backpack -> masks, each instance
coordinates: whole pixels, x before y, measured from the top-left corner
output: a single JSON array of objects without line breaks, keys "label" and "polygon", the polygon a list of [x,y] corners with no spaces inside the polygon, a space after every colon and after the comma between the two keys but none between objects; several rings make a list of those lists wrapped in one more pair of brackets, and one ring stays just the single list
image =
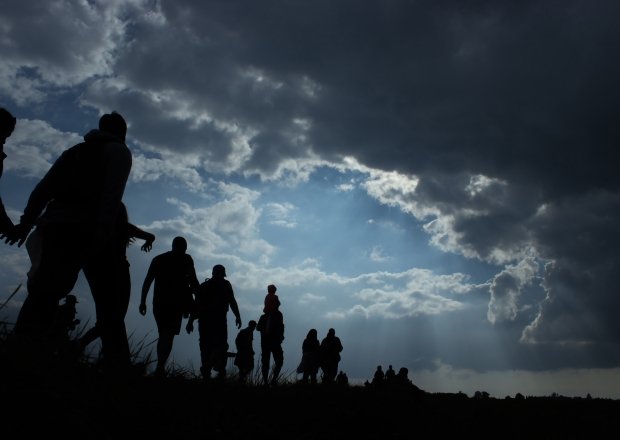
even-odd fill
[{"label": "backpack", "polygon": [[262,333],[263,332],[267,330],[267,316],[266,314],[262,314],[257,323],[256,330]]}]

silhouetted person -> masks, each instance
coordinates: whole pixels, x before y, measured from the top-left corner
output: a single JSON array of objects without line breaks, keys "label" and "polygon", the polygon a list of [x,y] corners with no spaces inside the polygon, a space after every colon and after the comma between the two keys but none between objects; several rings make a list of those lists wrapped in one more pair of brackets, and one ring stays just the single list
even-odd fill
[{"label": "silhouetted person", "polygon": [[320,343],[318,339],[318,333],[316,329],[310,329],[307,334],[307,335],[302,344],[302,359],[299,367],[298,372],[302,373],[302,382],[316,384],[321,359],[320,358],[321,354]]},{"label": "silhouetted person", "polygon": [[396,375],[396,373],[391,364],[388,367],[388,368],[385,373],[385,379],[387,383],[391,383],[392,382]]},{"label": "silhouetted person", "polygon": [[373,378],[371,384],[375,386],[379,386],[383,385],[385,376],[384,372],[381,365],[378,365],[374,373]]},{"label": "silhouetted person", "polygon": [[[131,291],[130,264],[127,258],[126,251],[128,246],[135,241],[136,238],[144,240],[141,250],[145,252],[149,252],[155,239],[155,235],[141,229],[129,222],[128,212],[124,202],[121,206],[116,224],[117,233],[114,238],[108,257],[113,263],[113,272],[108,275],[113,278],[115,288],[119,293],[119,313],[125,318],[129,306]],[[100,326],[97,322],[93,327],[83,334],[79,341],[81,346],[85,347],[99,337],[101,333]]]},{"label": "silhouetted person", "polygon": [[226,365],[228,349],[228,335],[227,314],[230,309],[234,313],[236,327],[240,329],[242,324],[238,306],[231,283],[226,278],[226,271],[224,265],[218,264],[212,268],[212,277],[201,284],[197,290],[196,297],[196,306],[190,317],[186,327],[188,333],[193,332],[193,323],[195,319],[199,319],[199,344],[201,355],[201,372],[203,379],[208,380],[211,376],[211,370],[216,371],[219,379],[226,377]]},{"label": "silhouetted person", "polygon": [[254,320],[250,320],[247,327],[239,331],[235,340],[235,343],[237,352],[234,361],[234,365],[238,367],[239,371],[239,377],[240,381],[245,382],[247,376],[253,372],[254,368],[254,363],[253,336],[254,331],[258,323]]},{"label": "silhouetted person", "polygon": [[341,386],[347,386],[349,383],[347,374],[342,371],[340,371],[337,376],[336,381],[337,384]]},{"label": "silhouetted person", "polygon": [[154,290],[152,303],[154,316],[158,330],[157,353],[157,363],[155,375],[164,377],[166,363],[172,350],[174,337],[180,333],[183,316],[188,316],[193,306],[193,295],[199,286],[192,257],[186,253],[187,243],[183,237],[178,236],[173,239],[171,250],[156,256],[152,260],[143,283],[139,308],[139,313],[145,316],[147,311],[146,301],[151,284],[154,282]]},{"label": "silhouetted person", "polygon": [[18,316],[14,331],[22,339],[27,338],[40,342],[46,339],[59,301],[73,289],[81,269],[89,284],[96,308],[97,322],[101,324],[103,361],[106,368],[126,371],[130,364],[130,356],[124,320],[118,309],[119,294],[109,283],[113,263],[107,259],[110,244],[115,240],[115,225],[132,162],[132,154],[125,144],[127,126],[121,114],[113,112],[100,117],[98,129],[92,130],[84,136],[84,141],[63,152],[32,192],[10,243],[21,246],[28,237],[27,246],[32,265],[28,273],[28,294]]},{"label": "silhouetted person", "polygon": [[395,378],[395,384],[402,386],[408,386],[413,385],[412,381],[408,378],[408,369],[405,367],[401,367],[398,372]]},{"label": "silhouetted person", "polygon": [[[3,165],[4,161],[7,156],[4,151],[4,145],[7,139],[13,132],[16,125],[16,119],[9,111],[4,108],[0,108],[0,178],[3,173]],[[3,203],[0,197],[0,234],[4,237],[13,238],[13,228],[14,226],[11,220],[6,213]]]},{"label": "silhouetted person", "polygon": [[264,385],[269,385],[270,360],[273,356],[274,364],[271,379],[271,384],[276,386],[283,363],[283,350],[281,345],[284,339],[284,325],[283,316],[277,305],[275,310],[261,315],[257,324],[257,329],[261,335],[261,371]]},{"label": "silhouetted person", "polygon": [[336,378],[338,371],[338,366],[341,359],[340,353],[342,352],[343,347],[339,338],[335,334],[335,329],[330,328],[325,338],[321,342],[321,368],[323,373],[322,380],[325,383],[332,383]]},{"label": "silhouetted person", "polygon": [[277,289],[275,285],[272,284],[267,287],[268,294],[265,297],[264,302],[264,306],[263,313],[268,313],[272,311],[277,309],[281,304],[279,298],[276,294]]}]

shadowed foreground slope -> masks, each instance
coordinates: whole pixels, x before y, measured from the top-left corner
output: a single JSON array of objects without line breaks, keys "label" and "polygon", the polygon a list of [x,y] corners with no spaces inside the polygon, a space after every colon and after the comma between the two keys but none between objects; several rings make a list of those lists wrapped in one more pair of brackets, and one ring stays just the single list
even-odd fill
[{"label": "shadowed foreground slope", "polygon": [[574,437],[601,437],[616,428],[616,421],[620,415],[620,401],[601,399],[576,399],[560,397],[532,397],[516,399],[470,398],[463,394],[430,394],[415,388],[375,388],[359,386],[307,386],[288,384],[270,388],[254,385],[243,386],[233,380],[207,383],[180,375],[164,379],[157,379],[136,373],[135,377],[122,380],[107,378],[97,371],[93,364],[81,362],[56,362],[43,369],[41,364],[27,366],[19,359],[10,358],[2,351],[0,393],[3,437],[29,438],[34,435],[65,436],[72,438],[146,438],[150,437],[230,439],[252,438],[313,439],[361,437],[380,438],[413,438],[420,435],[458,434],[462,435],[547,438]]}]

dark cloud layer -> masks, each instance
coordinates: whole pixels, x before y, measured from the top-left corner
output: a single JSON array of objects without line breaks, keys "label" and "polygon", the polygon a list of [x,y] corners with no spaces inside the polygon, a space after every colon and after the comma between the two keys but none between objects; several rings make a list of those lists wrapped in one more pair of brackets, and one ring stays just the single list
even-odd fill
[{"label": "dark cloud layer", "polygon": [[[210,44],[206,55],[214,58],[206,75],[216,85],[227,72],[226,85],[214,93],[202,88],[213,102],[215,111],[256,128],[259,133],[250,142],[255,148],[247,166],[266,169],[276,158],[296,157],[291,134],[293,117],[309,121],[304,145],[329,161],[349,155],[370,167],[416,175],[421,179],[413,199],[452,217],[459,245],[486,259],[499,249],[507,253],[532,247],[540,258],[556,262],[547,269],[545,284],[551,298],[542,304],[537,322],[527,330],[531,341],[619,341],[620,332],[609,312],[618,305],[614,275],[620,262],[617,248],[620,220],[618,201],[619,128],[615,108],[620,96],[616,83],[620,69],[618,58],[620,36],[615,20],[620,9],[616,2],[547,2],[326,2],[203,3],[189,16],[183,3],[166,3],[162,10],[171,23],[182,23]],[[280,86],[253,88],[245,82],[234,83],[235,73],[251,67]],[[495,180],[474,196],[464,192],[472,175],[482,175]],[[313,87],[310,94],[300,93],[304,80]],[[297,149],[297,158],[305,157],[303,148]]]}]

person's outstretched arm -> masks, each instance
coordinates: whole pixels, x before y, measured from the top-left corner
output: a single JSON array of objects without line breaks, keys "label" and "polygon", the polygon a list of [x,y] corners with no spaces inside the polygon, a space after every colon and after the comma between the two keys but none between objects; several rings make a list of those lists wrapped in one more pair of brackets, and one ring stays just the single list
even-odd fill
[{"label": "person's outstretched arm", "polygon": [[241,328],[242,324],[241,318],[239,310],[238,305],[234,296],[234,294],[231,287],[230,294],[230,302],[229,300],[230,307],[236,319],[235,322],[238,329]]},{"label": "person's outstretched arm", "polygon": [[19,223],[15,225],[11,237],[7,237],[6,243],[12,245],[18,242],[18,247],[22,246],[38,218],[42,213],[48,203],[53,199],[55,190],[62,179],[62,176],[67,173],[67,164],[69,155],[68,150],[61,154],[44,176],[37,184],[31,193]]},{"label": "person's outstretched arm", "polygon": [[195,269],[194,262],[192,257],[188,255],[188,261],[190,262],[188,270],[188,274],[189,282],[192,292],[193,292],[195,296],[197,292],[200,285],[200,283],[198,280]]},{"label": "person's outstretched arm", "polygon": [[141,251],[148,252],[152,249],[152,245],[155,239],[155,235],[149,232],[145,231],[129,222],[127,226],[128,230],[129,236],[133,238],[138,238],[144,240],[145,242],[141,247]]},{"label": "person's outstretched arm", "polygon": [[0,233],[5,234],[9,236],[13,231],[14,226],[12,221],[6,212],[1,197],[0,200]]}]

